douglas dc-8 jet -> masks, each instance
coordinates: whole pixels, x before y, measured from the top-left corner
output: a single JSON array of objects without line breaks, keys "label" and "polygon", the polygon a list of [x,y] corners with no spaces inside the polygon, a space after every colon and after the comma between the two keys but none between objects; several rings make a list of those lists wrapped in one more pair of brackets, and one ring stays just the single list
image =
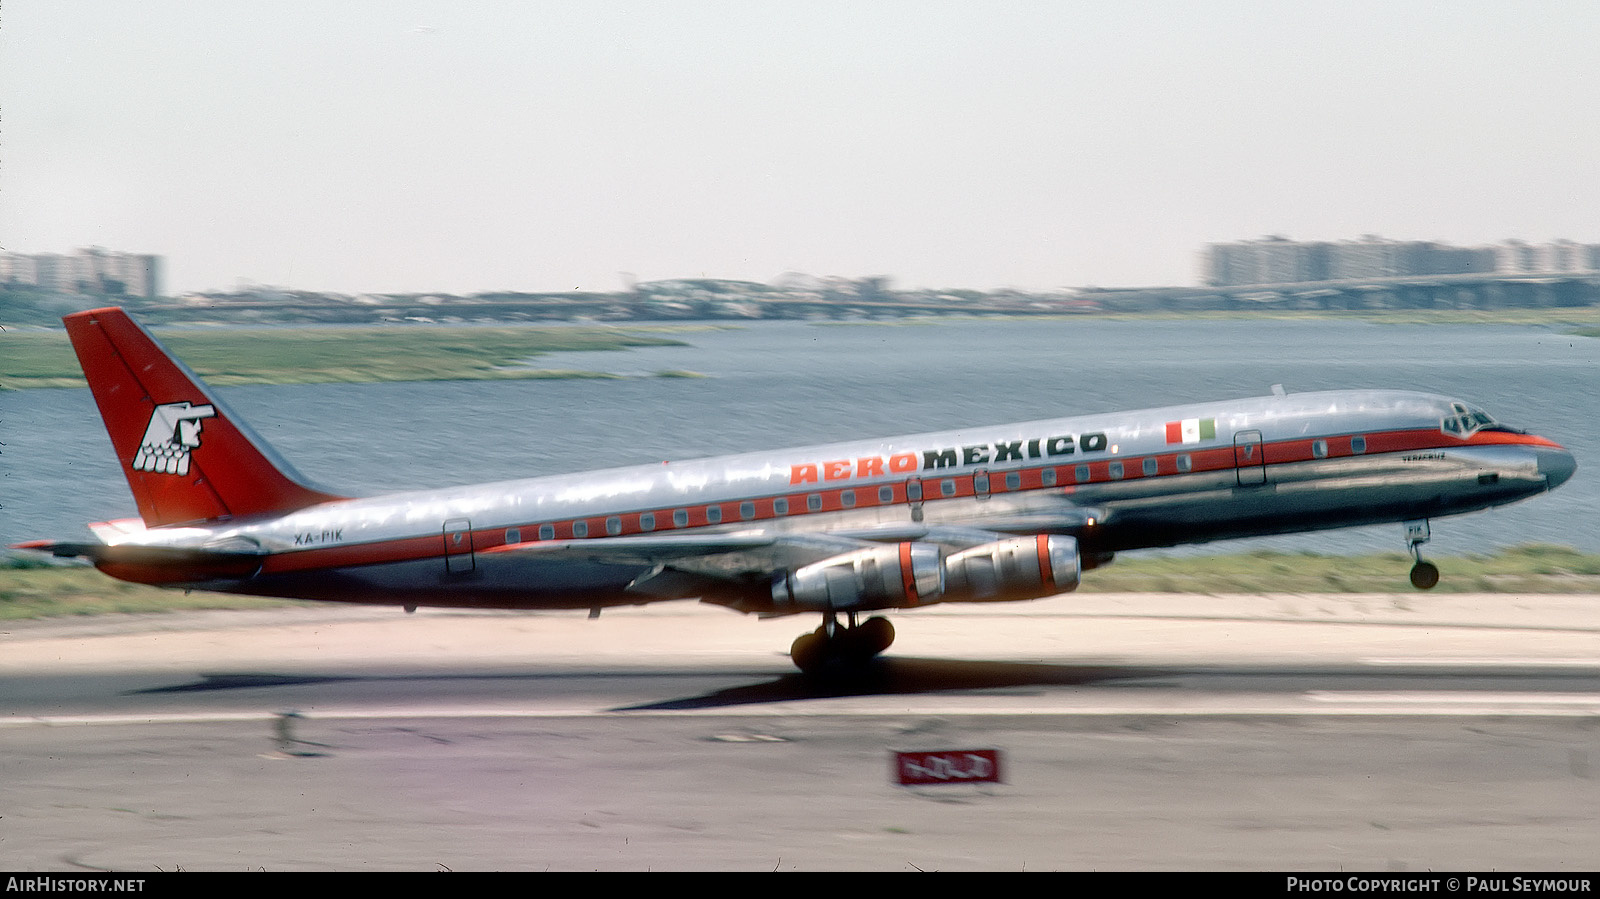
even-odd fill
[{"label": "douglas dc-8 jet", "polygon": [[1557,487],[1575,472],[1573,455],[1548,439],[1506,427],[1467,402],[1415,392],[1367,390],[1287,394],[1123,413],[1082,416],[361,498],[341,495],[304,480],[192,373],[119,308],[72,314],[63,319],[143,519],[90,525],[95,542],[33,541],[18,546],[88,559],[110,576],[147,584],[279,597],[381,604],[518,609],[586,609],[692,598],[759,615],[817,614],[823,626],[794,640],[791,658],[805,672],[870,658],[890,646],[894,630],[886,619],[862,614],[942,603],[1033,599],[1072,591],[1083,573],[1127,550],[1380,523],[1405,523],[1416,587],[1433,587],[1440,574],[1419,552],[1431,519],[1505,504]]}]

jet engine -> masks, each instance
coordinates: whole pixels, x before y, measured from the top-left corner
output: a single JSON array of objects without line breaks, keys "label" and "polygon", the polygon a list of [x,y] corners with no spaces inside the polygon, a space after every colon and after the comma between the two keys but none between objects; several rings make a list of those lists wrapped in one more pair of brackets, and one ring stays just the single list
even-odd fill
[{"label": "jet engine", "polygon": [[1075,590],[1080,581],[1081,563],[1076,538],[1069,536],[1038,535],[1033,537],[1011,538],[967,549],[951,555],[945,561],[945,601],[999,601],[1036,598]]},{"label": "jet engine", "polygon": [[772,599],[777,608],[796,611],[809,610],[816,611],[897,608],[938,601],[943,591],[943,571],[937,546],[925,543],[906,542],[897,544],[871,547],[838,555],[777,576],[772,582]]},{"label": "jet engine", "polygon": [[861,549],[825,559],[775,577],[770,588],[774,607],[788,611],[841,611],[901,608],[950,601],[1004,601],[1036,598],[1074,590],[1079,584],[1082,566],[1075,537],[1040,535],[1009,538],[958,551],[941,560],[938,546],[928,543],[902,543]]}]

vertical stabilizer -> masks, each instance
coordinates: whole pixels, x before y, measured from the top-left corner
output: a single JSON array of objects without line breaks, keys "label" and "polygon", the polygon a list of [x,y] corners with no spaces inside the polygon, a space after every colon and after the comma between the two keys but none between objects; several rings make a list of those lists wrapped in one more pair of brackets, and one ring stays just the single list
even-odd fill
[{"label": "vertical stabilizer", "polygon": [[310,487],[203,384],[121,308],[105,308],[67,315],[63,320],[145,524],[158,526],[290,511],[341,497]]}]

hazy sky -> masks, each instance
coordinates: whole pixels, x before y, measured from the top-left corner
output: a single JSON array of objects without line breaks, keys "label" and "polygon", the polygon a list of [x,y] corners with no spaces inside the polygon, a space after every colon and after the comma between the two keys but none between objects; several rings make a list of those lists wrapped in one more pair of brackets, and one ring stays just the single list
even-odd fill
[{"label": "hazy sky", "polygon": [[703,276],[768,280],[784,272],[893,276],[895,285],[991,288],[1195,283],[1203,244],[1279,233],[1302,239],[1346,239],[1366,233],[1471,244],[1507,239],[1600,241],[1600,2],[1187,2],[698,2],[227,2],[223,0],[5,0],[0,9],[0,247],[21,252],[61,252],[88,245],[167,256],[170,292],[257,283],[343,291],[616,290],[625,271],[643,280]]}]

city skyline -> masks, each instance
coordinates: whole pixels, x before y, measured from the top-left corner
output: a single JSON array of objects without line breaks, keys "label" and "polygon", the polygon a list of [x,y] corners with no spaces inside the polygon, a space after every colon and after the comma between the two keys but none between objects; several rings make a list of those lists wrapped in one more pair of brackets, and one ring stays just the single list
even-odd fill
[{"label": "city skyline", "polygon": [[1430,241],[1397,240],[1369,234],[1357,239],[1334,241],[1299,241],[1277,234],[1254,240],[1208,244],[1203,284],[1214,286],[1329,281],[1369,278],[1477,274],[1586,273],[1600,272],[1600,244],[1584,244],[1564,238],[1540,244],[1512,238],[1492,245],[1465,247]]},{"label": "city skyline", "polygon": [[[1165,285],[1138,285],[1146,288],[1217,287],[1400,277],[1477,274],[1494,275],[1600,273],[1600,243],[1586,244],[1564,239],[1536,244],[1513,238],[1489,245],[1462,247],[1437,242],[1402,240],[1367,234],[1337,241],[1299,241],[1280,234],[1250,240],[1210,243],[1203,250],[1201,271],[1196,281]],[[169,263],[164,257],[95,247],[80,247],[69,253],[18,253],[0,249],[0,289],[11,287],[41,288],[56,293],[147,298],[217,296],[233,292],[218,289],[163,292],[162,275]],[[732,285],[752,283],[804,292],[833,289],[897,291],[893,276],[849,277],[826,274],[790,272],[773,279],[670,278],[627,281],[619,292],[626,293],[650,285],[663,288],[678,283],[723,282]],[[246,282],[234,286],[245,293],[265,291],[316,292],[293,285],[274,285]],[[382,296],[381,291],[324,291],[329,296]],[[459,295],[443,291],[396,291],[390,295]],[[913,291],[969,291],[964,285],[946,285],[940,288],[917,288]],[[1030,292],[1073,295],[1073,289],[1034,289]],[[476,294],[516,293],[501,288]],[[579,291],[607,295],[618,291]]]},{"label": "city skyline", "polygon": [[1201,283],[1205,246],[1282,232],[1304,241],[1336,241],[1371,232],[1460,246],[1600,240],[1600,188],[1591,159],[1600,123],[1582,113],[1600,99],[1600,8],[1574,3],[1475,3],[1436,9],[1366,2],[1301,8],[1254,2],[1146,5],[915,3],[537,3],[460,8],[435,2],[209,6],[202,17],[189,4],[15,1],[0,24],[0,249],[37,254],[95,245],[170,259],[161,276],[170,294],[258,283],[337,292],[613,291],[632,281],[704,277],[767,281],[791,271],[854,277],[886,275],[905,288],[1035,289]]}]

